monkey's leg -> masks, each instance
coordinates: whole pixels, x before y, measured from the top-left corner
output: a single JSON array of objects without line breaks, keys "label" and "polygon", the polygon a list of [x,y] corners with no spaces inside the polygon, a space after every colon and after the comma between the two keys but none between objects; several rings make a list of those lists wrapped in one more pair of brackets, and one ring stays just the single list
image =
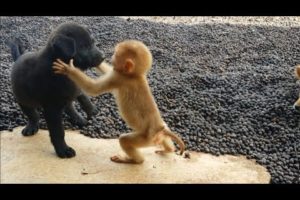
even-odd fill
[{"label": "monkey's leg", "polygon": [[156,150],[155,153],[161,154],[174,152],[176,149],[172,140],[170,139],[172,138],[166,137],[165,137],[162,142],[161,144],[163,148],[163,150]]},{"label": "monkey's leg", "polygon": [[86,120],[76,111],[74,107],[73,102],[71,102],[67,104],[65,108],[65,111],[69,116],[72,123],[77,125],[79,126],[83,126],[87,124],[87,120]]},{"label": "monkey's leg", "polygon": [[20,107],[23,112],[27,117],[28,118],[28,122],[26,126],[22,131],[22,135],[26,136],[30,136],[33,135],[38,132],[39,126],[38,124],[39,120],[39,114],[36,110],[35,108],[31,108],[26,106],[20,105]]},{"label": "monkey's leg", "polygon": [[87,118],[90,119],[90,118],[98,113],[98,111],[95,105],[93,105],[89,98],[89,97],[84,94],[82,94],[78,96],[77,99],[80,104],[82,108],[85,112],[87,114]]},{"label": "monkey's leg", "polygon": [[143,163],[144,159],[142,155],[138,150],[137,148],[145,147],[149,145],[149,139],[147,139],[144,135],[136,133],[130,133],[128,134],[124,134],[120,136],[119,141],[120,144],[122,148],[127,155],[129,157],[124,157],[119,155],[113,156],[111,158],[112,161],[119,163],[127,163],[138,164]]}]

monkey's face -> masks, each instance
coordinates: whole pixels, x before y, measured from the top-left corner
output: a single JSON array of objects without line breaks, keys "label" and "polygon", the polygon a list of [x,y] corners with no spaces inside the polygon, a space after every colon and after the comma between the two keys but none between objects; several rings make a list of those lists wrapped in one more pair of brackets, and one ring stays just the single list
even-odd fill
[{"label": "monkey's face", "polygon": [[111,59],[111,62],[114,68],[115,69],[119,68],[119,66],[117,62],[116,63],[116,58],[115,53],[114,53]]},{"label": "monkey's face", "polygon": [[67,63],[72,57],[74,60],[74,65],[80,69],[85,70],[92,67],[98,66],[104,59],[103,53],[96,47],[94,40],[87,29],[79,25],[72,23],[66,23],[59,26],[57,30],[51,35],[53,35],[50,41],[51,46],[56,57],[61,59]]},{"label": "monkey's face", "polygon": [[298,111],[300,111],[300,98],[298,98],[298,100],[294,103],[293,108],[297,110]]},{"label": "monkey's face", "polygon": [[115,51],[113,56],[112,57],[112,63],[116,71],[123,73],[127,75],[143,75],[147,73],[151,67],[152,63],[152,56],[150,51],[149,50],[142,42],[134,40],[128,40],[118,44],[115,48]]},{"label": "monkey's face", "polygon": [[126,67],[126,59],[125,55],[121,53],[117,50],[116,50],[112,57],[111,62],[114,68],[114,70],[115,70],[119,72],[124,74],[128,74],[128,71]]}]

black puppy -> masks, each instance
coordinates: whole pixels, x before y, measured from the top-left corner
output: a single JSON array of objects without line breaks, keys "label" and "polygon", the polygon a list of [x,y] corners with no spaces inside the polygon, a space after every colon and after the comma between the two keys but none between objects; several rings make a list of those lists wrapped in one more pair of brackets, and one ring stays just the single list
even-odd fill
[{"label": "black puppy", "polygon": [[64,137],[65,135],[62,123],[62,115],[64,108],[67,114],[71,116],[78,124],[85,124],[86,120],[76,112],[72,103],[77,98],[83,109],[89,118],[94,113],[96,108],[92,105],[88,97],[82,94],[75,84],[66,77],[54,74],[52,69],[53,61],[59,58],[67,62],[72,58],[74,59],[74,64],[82,70],[99,65],[104,59],[103,55],[95,45],[87,29],[74,23],[64,23],[51,33],[50,37],[46,46],[38,52],[32,53],[25,53],[20,40],[16,39],[8,43],[11,48],[12,54],[15,61],[12,71],[11,76],[12,89],[17,101],[23,112],[28,118],[28,122],[26,126],[22,131],[23,136],[27,136],[35,134],[38,130],[39,115],[36,109],[39,107],[43,107],[43,112],[50,134],[51,141],[58,156],[62,158],[68,158],[76,155],[75,151],[66,144]]}]

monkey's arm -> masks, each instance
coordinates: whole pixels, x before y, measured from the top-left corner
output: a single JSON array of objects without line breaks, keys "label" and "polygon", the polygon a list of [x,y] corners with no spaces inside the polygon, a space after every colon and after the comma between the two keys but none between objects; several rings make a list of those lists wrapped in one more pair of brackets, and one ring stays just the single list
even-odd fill
[{"label": "monkey's arm", "polygon": [[114,89],[114,85],[113,76],[112,78],[111,74],[106,74],[97,79],[93,79],[91,78],[81,71],[79,69],[75,68],[76,69],[72,70],[68,73],[68,77],[73,81],[74,81],[76,85],[80,87],[84,92],[92,96],[96,96],[110,91],[113,89]]},{"label": "monkey's arm", "polygon": [[64,74],[68,76],[78,87],[86,93],[92,96],[96,96],[106,92],[108,92],[114,89],[114,78],[111,73],[106,74],[103,76],[97,79],[93,79],[84,73],[73,65],[73,60],[71,60],[69,65],[60,60],[56,60],[58,61],[54,63],[53,69],[55,70],[55,73]]},{"label": "monkey's arm", "polygon": [[109,63],[103,62],[98,66],[97,66],[96,70],[97,69],[101,72],[105,74],[113,70],[113,67],[108,64]]}]

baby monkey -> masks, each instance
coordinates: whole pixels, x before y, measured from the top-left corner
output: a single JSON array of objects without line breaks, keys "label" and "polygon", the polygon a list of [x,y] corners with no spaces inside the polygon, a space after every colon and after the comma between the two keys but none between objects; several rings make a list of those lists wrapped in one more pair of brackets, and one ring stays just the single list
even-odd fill
[{"label": "baby monkey", "polygon": [[[295,74],[297,79],[300,79],[300,65],[297,65],[295,68]],[[299,111],[300,111],[300,96],[297,101],[294,103],[293,108]]]},{"label": "baby monkey", "polygon": [[112,66],[104,62],[97,67],[104,75],[96,79],[92,79],[77,68],[73,66],[73,60],[70,61],[69,65],[59,60],[55,61],[53,68],[55,73],[67,75],[73,81],[85,92],[93,97],[110,91],[114,95],[121,117],[134,132],[123,134],[119,137],[119,142],[121,147],[127,156],[116,155],[111,157],[112,161],[120,163],[142,163],[144,159],[138,148],[147,147],[156,145],[160,145],[164,148],[161,150],[157,150],[156,153],[166,153],[175,151],[175,147],[172,141],[173,140],[180,146],[180,156],[185,151],[185,145],[181,138],[170,130],[162,118],[159,110],[150,89],[146,76],[152,65],[152,54],[145,44],[136,40],[126,40],[117,44],[111,60]]}]

